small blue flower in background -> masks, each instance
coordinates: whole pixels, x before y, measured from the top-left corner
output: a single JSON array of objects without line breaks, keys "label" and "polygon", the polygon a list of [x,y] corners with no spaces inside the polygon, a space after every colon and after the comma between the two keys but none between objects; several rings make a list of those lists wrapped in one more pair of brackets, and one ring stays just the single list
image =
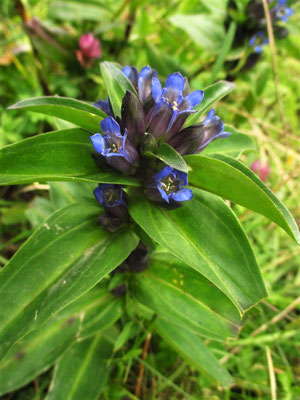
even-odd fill
[{"label": "small blue flower in background", "polygon": [[98,202],[105,207],[113,207],[119,205],[124,205],[125,203],[123,197],[123,191],[121,186],[120,185],[112,184],[99,184],[97,188],[94,190],[94,194]]},{"label": "small blue flower in background", "polygon": [[249,42],[249,46],[254,47],[254,51],[257,53],[261,53],[263,48],[263,46],[267,45],[269,42],[268,38],[265,35],[262,31],[260,31],[258,32],[250,38]]},{"label": "small blue flower in background", "polygon": [[127,130],[122,136],[119,124],[111,117],[106,117],[100,124],[104,135],[103,137],[99,132],[90,137],[93,145],[97,153],[106,158],[107,163],[120,171],[124,173],[130,174],[134,172],[132,167],[138,165],[139,161],[139,156],[136,150],[127,139]]},{"label": "small blue flower in background", "polygon": [[152,118],[151,117],[149,132],[158,137],[165,133],[169,132],[169,137],[173,135],[181,127],[188,116],[197,111],[192,109],[199,104],[200,104],[203,99],[204,95],[203,91],[199,90],[193,92],[184,97],[184,91],[186,82],[181,74],[178,72],[169,75],[166,81],[165,87],[162,89],[160,81],[155,76],[152,80],[152,93],[156,106]]},{"label": "small blue flower in background", "polygon": [[185,188],[181,187],[188,185],[188,178],[186,173],[173,169],[172,167],[166,166],[163,170],[156,174],[154,178],[154,183],[148,186],[158,190],[162,199],[168,203],[172,200],[179,202],[184,201],[191,200],[193,196],[192,190]]},{"label": "small blue flower in background", "polygon": [[293,15],[293,9],[288,7],[287,6],[287,1],[285,0],[278,0],[278,1],[274,9],[276,17],[282,21],[285,22],[287,22],[289,17],[292,15]]}]

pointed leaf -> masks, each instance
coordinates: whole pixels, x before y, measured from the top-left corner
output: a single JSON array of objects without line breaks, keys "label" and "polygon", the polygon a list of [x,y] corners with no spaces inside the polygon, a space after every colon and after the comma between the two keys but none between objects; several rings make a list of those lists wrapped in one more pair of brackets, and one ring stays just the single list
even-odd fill
[{"label": "pointed leaf", "polygon": [[151,309],[157,314],[165,319],[194,333],[216,340],[224,340],[229,337],[236,337],[241,320],[237,310],[228,298],[215,286],[208,280],[185,264],[180,260],[168,253],[151,256],[151,265],[147,270],[140,274],[132,274],[130,281],[130,293],[139,301]]},{"label": "pointed leaf", "polygon": [[155,329],[165,340],[168,343],[192,365],[211,380],[211,381],[216,382],[223,386],[229,386],[232,382],[232,378],[226,369],[221,365],[213,354],[202,342],[196,335],[182,328],[179,328],[172,324],[161,319],[158,319],[155,324]]},{"label": "pointed leaf", "polygon": [[145,155],[157,158],[173,168],[186,173],[188,172],[189,168],[181,155],[169,145],[166,143],[162,143],[159,147],[157,153],[155,154],[150,152],[146,152]]},{"label": "pointed leaf", "polygon": [[300,243],[299,231],[296,223],[289,211],[270,189],[250,170],[242,163],[228,156],[219,154],[210,157],[194,156],[186,156],[185,159],[192,169],[189,174],[189,181],[190,185],[201,188],[225,198],[259,213],[267,217],[281,227],[292,237]]},{"label": "pointed leaf", "polygon": [[101,207],[95,207],[92,202],[88,207],[84,204],[73,204],[55,212],[33,234],[11,259],[0,274],[0,294],[2,301],[0,316],[0,355],[4,355],[15,342],[30,330],[35,329],[60,310],[85,293],[123,261],[137,245],[138,239],[130,230],[122,229],[114,234],[105,231],[99,226],[98,217],[101,211]]},{"label": "pointed leaf", "polygon": [[129,205],[129,210],[132,217],[146,232],[150,236],[169,251],[203,275],[224,292],[242,314],[248,309],[267,295],[254,255],[248,240],[238,220],[230,208],[218,197],[202,191],[193,189],[193,200],[185,202],[184,206],[178,209],[170,211],[148,201],[141,192],[137,192]]},{"label": "pointed leaf", "polygon": [[130,91],[136,94],[136,91],[131,83],[118,67],[114,64],[110,62],[104,62],[100,64],[102,76],[109,96],[112,107],[115,116],[121,117],[121,112],[122,100],[126,92],[126,91]]},{"label": "pointed leaf", "polygon": [[61,358],[55,368],[49,392],[45,400],[98,400],[108,377],[107,359],[112,353],[112,345],[100,334],[89,339],[74,344]]},{"label": "pointed leaf", "polygon": [[40,113],[53,116],[72,123],[94,132],[99,132],[101,120],[107,116],[99,109],[85,102],[70,98],[54,96],[46,96],[44,97],[39,97],[22,100],[11,106],[7,109],[23,109]]},{"label": "pointed leaf", "polygon": [[114,183],[139,185],[136,180],[116,172],[107,172],[101,171],[93,159],[91,155],[93,151],[93,147],[89,138],[89,132],[79,128],[46,133],[3,147],[0,151],[0,185],[28,183],[38,181],[82,181],[98,183]]},{"label": "pointed leaf", "polygon": [[120,317],[121,313],[120,299],[114,297],[108,293],[107,289],[96,287],[64,309],[57,314],[50,320],[39,328],[31,332],[13,346],[6,356],[0,362],[0,394],[8,393],[21,387],[52,366],[57,359],[79,338],[86,337],[84,333],[91,332],[91,326],[97,332],[107,328],[112,324]]},{"label": "pointed leaf", "polygon": [[220,100],[231,92],[235,87],[233,83],[226,81],[220,81],[207,87],[204,91],[204,98],[202,102],[197,106],[193,109],[199,111],[193,114],[188,117],[186,121],[185,126],[189,126],[194,124],[198,122],[199,118],[207,111],[211,108],[213,104]]}]

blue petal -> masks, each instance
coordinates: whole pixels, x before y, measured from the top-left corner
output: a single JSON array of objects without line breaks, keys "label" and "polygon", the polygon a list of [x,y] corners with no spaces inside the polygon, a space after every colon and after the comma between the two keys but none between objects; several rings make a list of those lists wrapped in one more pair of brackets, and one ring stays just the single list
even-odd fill
[{"label": "blue petal", "polygon": [[104,119],[103,119],[100,124],[102,130],[104,134],[109,135],[113,133],[120,134],[120,127],[118,123],[112,117],[108,117]]},{"label": "blue petal", "polygon": [[98,187],[94,190],[93,194],[94,192],[94,195],[99,203],[102,204],[103,204],[103,190],[102,190]]},{"label": "blue petal", "polygon": [[174,200],[179,202],[183,201],[187,201],[192,199],[193,195],[192,190],[185,188],[173,193],[172,193],[169,197]]},{"label": "blue petal", "polygon": [[202,123],[204,125],[206,125],[209,121],[214,115],[215,111],[214,109],[211,109],[207,115],[205,119]]},{"label": "blue petal", "polygon": [[152,94],[155,101],[156,102],[158,102],[161,97],[162,93],[162,89],[161,84],[158,78],[154,77],[152,80]]},{"label": "blue petal", "polygon": [[98,108],[104,112],[108,115],[113,115],[112,108],[111,110],[110,104],[108,99],[107,97],[107,101],[103,100],[100,100],[94,103],[94,106]]},{"label": "blue petal", "polygon": [[177,73],[173,73],[170,75],[168,77],[166,81],[165,87],[168,88],[174,88],[181,92],[183,92],[184,86],[185,84],[183,76],[178,72]]},{"label": "blue petal", "polygon": [[125,66],[122,70],[122,72],[128,79],[131,72],[132,68],[130,66]]},{"label": "blue petal", "polygon": [[277,6],[285,6],[286,4],[286,0],[278,0]]},{"label": "blue petal", "polygon": [[261,53],[262,51],[262,46],[255,46],[254,50],[255,50],[256,53]]},{"label": "blue petal", "polygon": [[155,175],[155,180],[160,180],[166,177],[172,173],[173,172],[173,168],[168,166],[165,167],[159,172]]},{"label": "blue petal", "polygon": [[163,189],[159,186],[157,186],[158,189],[163,199],[168,203],[169,203],[169,197]]},{"label": "blue petal", "polygon": [[186,100],[190,103],[190,108],[193,108],[202,102],[204,96],[204,92],[200,90],[196,90],[198,91],[195,91],[186,96],[185,99]]},{"label": "blue petal", "polygon": [[254,46],[255,44],[256,36],[254,36],[250,38],[249,43],[250,46]]},{"label": "blue petal", "polygon": [[187,173],[181,172],[183,171],[175,170],[175,172],[178,178],[183,182],[182,185],[188,185],[188,177]]},{"label": "blue petal", "polygon": [[102,135],[98,133],[97,133],[92,136],[90,136],[90,138],[95,149],[98,153],[103,154],[103,153],[105,149],[105,141]]},{"label": "blue petal", "polygon": [[150,71],[151,73],[151,68],[150,66],[146,66],[142,68],[139,75],[139,78],[144,78]]},{"label": "blue petal", "polygon": [[286,11],[286,16],[288,17],[292,16],[294,12],[292,8],[287,8]]}]

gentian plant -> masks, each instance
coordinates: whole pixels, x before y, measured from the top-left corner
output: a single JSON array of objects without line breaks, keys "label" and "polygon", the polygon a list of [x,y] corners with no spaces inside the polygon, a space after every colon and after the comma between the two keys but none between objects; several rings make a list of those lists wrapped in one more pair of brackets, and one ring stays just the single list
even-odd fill
[{"label": "gentian plant", "polygon": [[[233,89],[234,85],[228,82],[218,82],[203,90],[190,91],[187,79],[178,72],[172,73],[162,85],[156,72],[147,66],[139,72],[135,67],[120,68],[113,63],[103,62],[100,67],[109,98],[100,100],[93,105],[74,99],[58,97],[42,97],[23,100],[9,108],[43,113],[71,122],[75,127],[41,134],[3,148],[0,152],[1,185],[12,185],[36,182],[49,182],[54,211],[37,229],[11,259],[0,274],[1,311],[0,316],[0,394],[7,393],[25,384],[42,372],[55,365],[47,399],[65,398],[97,400],[108,376],[116,374],[114,358],[121,354],[124,343],[142,333],[147,342],[152,333],[161,337],[210,379],[223,387],[232,383],[230,374],[202,340],[223,341],[237,336],[245,313],[268,295],[251,247],[232,205],[237,204],[264,215],[282,228],[295,240],[300,241],[297,225],[287,209],[258,176],[237,159],[240,153],[254,145],[251,138],[225,125],[210,107]],[[62,181],[59,191],[52,181]],[[148,328],[143,332],[140,321]],[[139,363],[133,354],[133,361]]]}]

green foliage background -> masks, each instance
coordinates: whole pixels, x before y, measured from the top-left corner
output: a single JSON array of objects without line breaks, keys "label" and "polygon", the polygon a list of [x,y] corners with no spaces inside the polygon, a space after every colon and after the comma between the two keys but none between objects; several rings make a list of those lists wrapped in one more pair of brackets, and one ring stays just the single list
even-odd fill
[{"label": "green foliage background", "polygon": [[[6,111],[7,107],[22,99],[48,94],[72,97],[90,102],[106,97],[106,90],[96,61],[91,69],[83,69],[76,60],[75,52],[80,34],[92,31],[102,44],[102,59],[140,68],[147,64],[158,70],[162,79],[175,70],[189,77],[191,88],[202,89],[217,80],[228,78],[228,62],[243,57],[248,48],[246,38],[243,47],[232,49],[232,42],[238,18],[230,25],[225,23],[227,18],[226,1],[219,0],[201,1],[133,1],[69,0],[24,1],[24,5],[30,16],[36,16],[52,38],[50,42],[37,35],[30,36],[22,23],[13,0],[3,0],[1,4],[0,41],[0,84],[1,112],[0,147],[43,132],[72,127],[69,123],[52,117],[18,110]],[[270,296],[248,312],[238,339],[225,344],[207,339],[205,343],[229,370],[234,378],[233,387],[221,390],[191,362],[184,360],[164,341],[152,337],[153,348],[145,363],[145,374],[142,390],[142,399],[280,399],[293,400],[300,397],[299,384],[299,295],[300,277],[299,273],[300,249],[281,229],[261,216],[234,204],[234,209],[248,234]],[[300,139],[299,135],[300,105],[300,2],[292,2],[294,13],[288,23],[289,37],[276,41],[278,85],[274,80],[271,58],[270,47],[266,47],[259,62],[249,71],[240,70],[235,76],[236,89],[217,104],[217,112],[227,124],[232,125],[255,139],[255,148],[241,155],[240,160],[248,166],[257,158],[270,166],[270,173],[266,182],[291,211],[298,223],[300,219],[299,201]],[[38,225],[52,213],[57,193],[63,190],[72,200],[71,183],[46,185],[36,184],[0,187],[1,224],[0,261],[2,267]],[[116,369],[113,382],[106,383],[101,399],[137,398],[133,395],[136,383],[142,348],[147,333],[136,320],[126,325],[121,336],[111,331],[108,336],[115,338],[115,351],[120,350],[114,360]],[[2,398],[21,400],[44,398],[50,379],[50,373],[46,372],[26,387]],[[101,349],[112,345],[102,336],[98,342],[85,344]],[[68,358],[58,367],[68,378]],[[160,330],[162,338],[169,328],[161,323]],[[247,0],[235,0],[242,11]],[[85,348],[75,348],[76,356],[85,353]],[[61,317],[63,322],[73,313],[73,309]],[[66,338],[61,338],[61,347],[66,346]],[[76,304],[77,310],[82,310],[85,304]],[[57,322],[53,321],[52,331],[54,336]],[[189,343],[183,332],[182,343]],[[274,373],[276,385],[269,379]],[[185,350],[193,353],[193,347]]]}]

